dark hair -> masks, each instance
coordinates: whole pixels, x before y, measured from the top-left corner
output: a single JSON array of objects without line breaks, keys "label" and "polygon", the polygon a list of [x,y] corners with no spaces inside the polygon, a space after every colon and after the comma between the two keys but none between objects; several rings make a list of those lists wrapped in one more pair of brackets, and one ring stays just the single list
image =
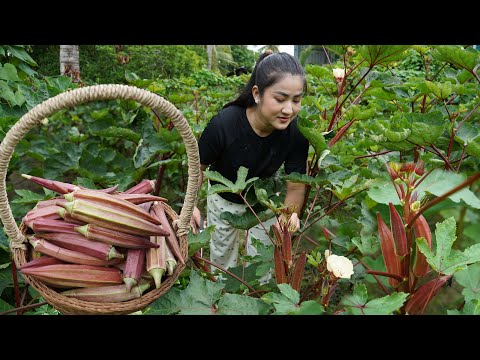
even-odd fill
[{"label": "dark hair", "polygon": [[304,93],[307,89],[307,82],[306,82],[304,69],[295,57],[287,53],[283,52],[277,53],[266,52],[261,54],[257,61],[253,71],[248,82],[238,97],[234,100],[226,104],[223,108],[233,105],[238,105],[244,107],[248,107],[254,105],[255,103],[252,93],[252,89],[254,85],[257,85],[260,95],[263,96],[264,90],[282,79],[285,74],[298,75],[303,77],[304,85]]}]

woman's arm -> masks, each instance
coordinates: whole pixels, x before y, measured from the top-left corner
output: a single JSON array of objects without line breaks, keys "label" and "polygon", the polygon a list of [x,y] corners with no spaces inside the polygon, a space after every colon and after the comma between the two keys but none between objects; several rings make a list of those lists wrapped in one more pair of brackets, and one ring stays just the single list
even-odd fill
[{"label": "woman's arm", "polygon": [[304,201],[305,189],[305,185],[300,183],[296,183],[287,181],[287,191],[284,203],[289,208],[293,210],[293,212],[289,220],[288,226],[292,233],[298,230],[300,226],[300,220],[298,217],[298,212],[300,211]]}]

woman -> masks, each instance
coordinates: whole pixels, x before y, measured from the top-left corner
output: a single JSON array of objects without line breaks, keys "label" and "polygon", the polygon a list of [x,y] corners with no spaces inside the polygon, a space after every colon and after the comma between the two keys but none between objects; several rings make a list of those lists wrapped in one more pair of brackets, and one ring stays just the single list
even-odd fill
[{"label": "woman", "polygon": [[[306,173],[306,168],[309,144],[297,128],[297,115],[300,110],[302,97],[307,88],[304,70],[297,60],[288,53],[263,53],[258,60],[247,84],[237,99],[225,105],[221,111],[209,121],[200,138],[199,148],[202,173],[200,184],[203,180],[203,171],[209,167],[231,181],[236,182],[237,171],[241,165],[248,169],[248,178],[257,177],[264,178],[273,175],[283,164],[286,174],[293,172]],[[241,214],[249,210],[239,195],[230,193],[219,193],[207,196],[207,224],[216,226],[210,245],[210,260],[226,269],[237,265],[239,243],[244,240],[245,232],[234,228],[220,218],[220,214],[226,210],[234,214]],[[295,209],[289,220],[289,228],[296,232],[301,224],[297,214],[303,204],[305,188],[303,184],[287,182],[286,205]],[[247,245],[247,254],[252,256],[257,253],[251,242],[252,236],[270,246],[271,242],[261,223],[249,230]],[[199,226],[200,222],[200,212],[195,207],[193,219]],[[267,230],[277,221],[275,217],[263,223]]]}]

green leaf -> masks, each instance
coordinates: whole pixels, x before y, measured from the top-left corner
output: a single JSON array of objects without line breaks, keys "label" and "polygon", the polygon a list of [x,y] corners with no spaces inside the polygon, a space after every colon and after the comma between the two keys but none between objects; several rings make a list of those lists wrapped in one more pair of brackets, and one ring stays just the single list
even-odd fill
[{"label": "green leaf", "polygon": [[321,154],[328,147],[324,137],[320,129],[316,126],[311,121],[307,119],[302,117],[297,121],[297,126],[300,131],[313,147],[317,154]]},{"label": "green leaf", "polygon": [[16,193],[21,197],[19,198],[15,198],[14,200],[10,201],[15,204],[35,204],[39,201],[44,199],[44,196],[41,195],[37,193],[33,192],[29,190],[15,190],[15,194]]},{"label": "green leaf", "polygon": [[431,54],[433,58],[438,60],[448,62],[460,68],[465,69],[472,73],[476,65],[480,63],[478,52],[472,52],[463,49],[458,46],[450,45],[444,45],[440,46],[433,46],[433,50]]},{"label": "green leaf", "polygon": [[280,290],[280,294],[274,292],[270,292],[262,296],[262,300],[268,303],[273,304],[276,310],[273,314],[276,315],[305,315],[320,314],[324,312],[322,305],[314,301],[308,301],[299,305],[300,297],[299,293],[288,284],[279,284],[277,285]]},{"label": "green leaf", "polygon": [[45,79],[50,87],[55,89],[57,93],[61,93],[66,91],[71,88],[75,86],[74,85],[71,78],[67,76],[58,76],[50,77],[46,76]]},{"label": "green leaf", "polygon": [[464,123],[458,131],[456,132],[455,137],[455,141],[456,141],[461,144],[461,145],[466,146],[471,142],[478,138],[480,134],[480,129],[477,127],[469,123]]},{"label": "green leaf", "polygon": [[10,106],[13,106],[17,105],[17,100],[14,91],[2,80],[0,80],[0,98],[2,98],[9,102]]},{"label": "green leaf", "polygon": [[172,150],[172,146],[164,141],[159,134],[155,133],[147,133],[143,138],[138,141],[136,150],[133,158],[134,162],[136,168],[144,167],[154,160],[155,157],[159,154],[168,152]]},{"label": "green leaf", "polygon": [[372,255],[376,254],[379,249],[379,243],[378,239],[374,236],[368,236],[366,237],[353,237],[351,240],[353,244],[357,246],[360,251],[363,255]]},{"label": "green leaf", "polygon": [[420,113],[413,113],[405,114],[405,118],[408,122],[412,133],[408,136],[408,140],[419,145],[429,145],[434,143],[443,133],[449,127],[449,122],[438,110],[424,114]]},{"label": "green leaf", "polygon": [[400,61],[407,55],[407,50],[412,46],[394,45],[368,45],[360,48],[360,53],[370,66],[371,67],[379,64],[384,65],[388,64],[389,62]]},{"label": "green leaf", "polygon": [[[12,269],[11,266],[8,267],[0,270],[0,297],[5,289],[14,286],[13,281],[12,273]],[[20,284],[21,284],[25,283],[22,276],[18,276],[18,280]]]},{"label": "green leaf", "polygon": [[435,236],[436,240],[436,251],[435,255],[433,254],[424,238],[417,238],[416,242],[421,253],[425,255],[427,261],[434,270],[445,275],[451,275],[458,271],[463,269],[467,265],[475,263],[480,261],[480,244],[476,244],[468,248],[463,252],[456,252],[452,254],[452,246],[456,238],[456,223],[454,218],[450,217],[440,223],[436,224]]},{"label": "green leaf", "polygon": [[7,63],[2,67],[1,63],[0,66],[0,80],[8,80],[16,82],[21,80],[18,76],[16,67],[9,63]]},{"label": "green leaf", "polygon": [[476,300],[467,301],[464,306],[462,311],[456,310],[447,310],[447,314],[450,315],[480,315],[480,300],[478,299],[474,299]]},{"label": "green leaf", "polygon": [[467,267],[468,268],[458,271],[455,275],[455,279],[460,285],[464,287],[461,293],[465,296],[465,301],[468,301],[476,299],[480,300],[480,264],[476,263]]},{"label": "green leaf", "polygon": [[187,236],[188,242],[188,251],[189,257],[193,256],[199,249],[208,247],[210,241],[215,230],[215,225],[210,225],[201,232],[195,235],[190,231]]},{"label": "green leaf", "polygon": [[[442,195],[461,183],[466,179],[466,175],[443,170],[441,169],[435,169],[416,189],[420,199],[428,193],[438,196]],[[457,203],[462,200],[467,204],[476,209],[480,209],[480,200],[472,191],[467,188],[463,188],[463,189],[449,196],[449,199]]]},{"label": "green leaf", "polygon": [[[256,273],[258,267],[259,267],[260,263],[254,263],[245,267],[241,264],[237,266],[229,268],[228,271],[235,275],[241,279],[248,284],[252,284],[258,280]],[[238,291],[243,284],[228,274],[222,272],[222,276],[226,278],[224,291],[232,293]]]},{"label": "green leaf", "polygon": [[367,289],[364,284],[357,283],[354,287],[353,294],[347,296],[342,300],[342,304],[347,307],[347,311],[351,314],[356,315],[389,315],[399,310],[403,305],[409,293],[397,292],[390,295],[375,299],[368,302]]},{"label": "green leaf", "polygon": [[[14,307],[2,299],[0,299],[0,313],[3,312],[13,309]],[[16,315],[16,312],[11,312],[13,313],[9,313],[8,315]]]},{"label": "green leaf", "polygon": [[286,174],[285,180],[297,183],[300,183],[312,186],[314,188],[321,188],[327,184],[328,184],[327,175],[323,172],[314,177],[305,174],[301,174],[296,172],[293,172],[287,175]]},{"label": "green leaf", "polygon": [[299,308],[297,307],[291,312],[288,314],[295,315],[318,315],[322,314],[326,311],[325,310],[322,305],[315,301],[311,300],[307,301],[305,301],[301,303]]},{"label": "green leaf", "polygon": [[395,205],[402,205],[399,198],[391,181],[382,179],[377,181],[376,181],[374,185],[367,191],[368,196],[373,200],[378,203],[388,205],[390,201]]},{"label": "green leaf", "polygon": [[[221,219],[226,221],[233,227],[239,229],[246,230],[251,228],[259,224],[257,217],[259,218],[261,222],[263,222],[272,218],[276,215],[271,209],[267,209],[261,212],[256,212],[257,218],[253,213],[248,209],[244,214],[240,215],[233,214],[227,211],[221,213],[220,216]],[[255,210],[255,206],[253,209]]]},{"label": "green leaf", "polygon": [[247,296],[246,295],[230,294],[226,293],[220,300],[218,306],[217,315],[267,315],[271,308],[268,304],[260,299]]},{"label": "green leaf", "polygon": [[30,56],[23,47],[24,46],[12,46],[4,45],[5,49],[11,53],[16,58],[28,63],[29,65],[34,66],[38,66],[37,64]]},{"label": "green leaf", "polygon": [[94,132],[94,135],[98,136],[107,137],[117,138],[122,139],[133,142],[137,145],[141,137],[141,136],[134,131],[129,129],[112,126],[112,127],[107,128],[99,131]]},{"label": "green leaf", "polygon": [[480,158],[480,137],[478,137],[474,139],[476,140],[471,141],[467,147],[466,149],[466,153]]},{"label": "green leaf", "polygon": [[478,239],[478,234],[480,234],[480,224],[471,224],[464,229],[464,235],[475,241],[479,240]]},{"label": "green leaf", "polygon": [[220,282],[217,283],[203,279],[196,271],[191,270],[190,275],[190,282],[185,290],[172,289],[154,302],[150,306],[145,312],[145,314],[152,315],[178,314],[183,315],[205,315],[214,314],[214,304],[221,298],[221,291],[224,285]]},{"label": "green leaf", "polygon": [[237,181],[234,183],[224,177],[219,173],[215,171],[211,171],[205,170],[203,175],[210,180],[214,181],[219,182],[225,186],[215,186],[219,184],[212,185],[207,193],[210,195],[220,192],[228,192],[232,193],[239,194],[251,183],[258,179],[258,177],[254,177],[248,180],[246,180],[248,172],[248,169],[242,166],[241,165],[237,171]]}]

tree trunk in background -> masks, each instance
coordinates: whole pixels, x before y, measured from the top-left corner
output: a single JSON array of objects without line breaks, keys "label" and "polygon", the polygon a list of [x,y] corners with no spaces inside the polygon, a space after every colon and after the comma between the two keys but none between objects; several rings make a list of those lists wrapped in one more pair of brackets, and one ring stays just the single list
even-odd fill
[{"label": "tree trunk in background", "polygon": [[208,60],[208,70],[211,70],[212,68],[212,67],[213,49],[214,45],[206,45],[206,48]]},{"label": "tree trunk in background", "polygon": [[81,82],[80,74],[79,55],[79,45],[60,45],[60,74],[62,75],[71,77],[73,82]]}]

